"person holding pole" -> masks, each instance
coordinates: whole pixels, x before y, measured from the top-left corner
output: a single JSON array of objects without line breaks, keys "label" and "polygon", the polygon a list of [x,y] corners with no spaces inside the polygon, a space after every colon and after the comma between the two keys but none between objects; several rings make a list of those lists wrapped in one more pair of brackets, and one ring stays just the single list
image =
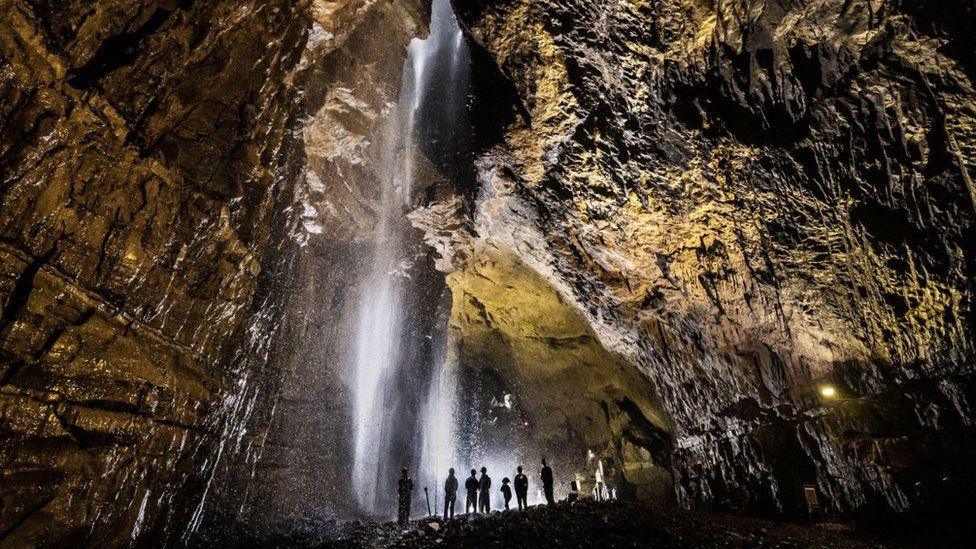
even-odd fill
[{"label": "person holding pole", "polygon": [[444,485],[445,497],[443,519],[446,520],[453,519],[454,515],[454,509],[458,487],[458,481],[456,477],[454,468],[449,468],[449,474]]}]

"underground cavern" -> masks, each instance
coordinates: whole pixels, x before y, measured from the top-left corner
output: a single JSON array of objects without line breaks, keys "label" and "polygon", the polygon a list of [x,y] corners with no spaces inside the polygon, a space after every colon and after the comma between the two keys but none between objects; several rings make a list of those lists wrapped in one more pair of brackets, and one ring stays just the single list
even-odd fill
[{"label": "underground cavern", "polygon": [[[552,546],[585,547],[972,546],[967,510],[976,498],[976,360],[976,4],[950,0],[0,0],[0,547],[291,547]],[[465,480],[485,466],[491,515],[466,515]],[[528,479],[528,511],[506,510],[501,488],[521,464]],[[448,468],[459,482],[454,521],[443,518]],[[541,460],[552,466],[554,505],[547,505]],[[398,481],[405,467],[413,485],[402,504]]]}]

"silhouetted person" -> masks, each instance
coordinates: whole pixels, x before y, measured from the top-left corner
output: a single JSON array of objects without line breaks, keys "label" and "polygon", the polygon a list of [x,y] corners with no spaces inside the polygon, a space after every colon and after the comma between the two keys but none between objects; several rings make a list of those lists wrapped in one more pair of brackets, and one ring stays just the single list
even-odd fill
[{"label": "silhouetted person", "polygon": [[579,500],[579,487],[577,481],[573,480],[570,484],[570,492],[568,498],[567,497],[568,502],[573,503]]},{"label": "silhouetted person", "polygon": [[543,488],[547,504],[551,506],[555,504],[554,495],[554,482],[552,469],[547,464],[546,460],[542,458],[542,463],[543,467],[541,471],[541,479],[543,484]]},{"label": "silhouetted person", "polygon": [[467,494],[465,513],[469,513],[471,508],[476,515],[478,511],[478,493],[480,484],[476,476],[478,472],[474,469],[471,470],[471,476],[466,481],[465,486]]},{"label": "silhouetted person", "polygon": [[514,488],[519,510],[523,510],[527,508],[528,477],[523,472],[522,466],[517,466],[517,474],[514,479]]},{"label": "silhouetted person", "polygon": [[482,466],[481,470],[482,476],[480,477],[479,512],[490,513],[490,496],[491,480],[487,473],[487,468]]},{"label": "silhouetted person", "polygon": [[408,473],[407,468],[403,468],[401,477],[398,483],[399,506],[398,507],[398,524],[403,525],[408,523],[411,504],[411,496],[414,484]]},{"label": "silhouetted person", "polygon": [[501,491],[503,495],[504,501],[504,507],[506,511],[510,509],[509,503],[512,497],[512,491],[509,485],[510,481],[506,476],[502,481]]},{"label": "silhouetted person", "polygon": [[455,475],[455,470],[450,467],[449,474],[444,485],[445,498],[443,519],[453,519],[457,492],[458,488],[458,481]]}]

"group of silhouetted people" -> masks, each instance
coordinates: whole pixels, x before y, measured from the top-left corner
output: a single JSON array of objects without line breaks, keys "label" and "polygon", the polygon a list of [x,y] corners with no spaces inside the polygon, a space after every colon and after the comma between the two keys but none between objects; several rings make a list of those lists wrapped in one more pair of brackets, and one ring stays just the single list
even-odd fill
[{"label": "group of silhouetted people", "polygon": [[[492,480],[487,473],[487,468],[482,466],[480,479],[477,475],[477,470],[471,469],[471,475],[466,480],[464,486],[466,493],[465,513],[491,513],[491,494]],[[503,496],[505,509],[509,511],[513,488],[508,485],[513,484],[519,510],[527,509],[528,478],[523,472],[523,467],[519,465],[513,483],[507,477],[503,479],[500,490]],[[398,510],[398,522],[405,525],[409,519],[411,496],[414,486],[405,467],[398,484],[399,505]],[[450,468],[448,476],[444,484],[444,519],[453,519],[459,484],[454,468]],[[547,504],[554,505],[554,479],[552,469],[543,458],[540,475]]]}]

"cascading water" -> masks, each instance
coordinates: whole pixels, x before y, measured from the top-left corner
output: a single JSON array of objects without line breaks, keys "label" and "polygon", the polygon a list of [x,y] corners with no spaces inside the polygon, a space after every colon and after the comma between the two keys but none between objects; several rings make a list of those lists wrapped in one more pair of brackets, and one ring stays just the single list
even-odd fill
[{"label": "cascading water", "polygon": [[372,514],[390,513],[398,468],[410,466],[420,487],[429,486],[436,501],[438,478],[444,475],[456,456],[453,433],[457,384],[454,362],[435,350],[442,345],[444,326],[434,330],[410,308],[423,291],[414,262],[415,256],[405,216],[422,181],[418,164],[428,162],[439,174],[457,180],[469,161],[470,124],[466,113],[470,57],[449,0],[434,0],[429,37],[411,41],[404,67],[403,88],[391,116],[382,159],[388,173],[382,177],[383,188],[365,295],[360,306],[353,372],[355,437],[354,446],[353,485],[362,511]]},{"label": "cascading water", "polygon": [[396,368],[400,325],[400,285],[394,268],[402,255],[401,241],[389,222],[390,205],[399,193],[391,188],[382,194],[383,212],[373,243],[372,271],[368,280],[370,291],[365,295],[360,311],[355,370],[356,374],[354,411],[355,433],[353,484],[362,506],[371,513],[376,511],[376,490],[392,419],[386,412],[387,388]]}]

